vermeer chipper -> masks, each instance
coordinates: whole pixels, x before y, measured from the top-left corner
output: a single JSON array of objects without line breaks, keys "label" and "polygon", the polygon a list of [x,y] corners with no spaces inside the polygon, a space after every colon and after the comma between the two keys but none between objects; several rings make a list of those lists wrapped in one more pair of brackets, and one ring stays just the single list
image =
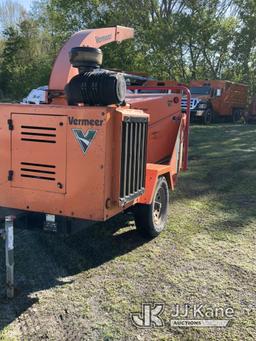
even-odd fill
[{"label": "vermeer chipper", "polygon": [[156,82],[152,85],[132,87],[128,90],[124,73],[101,69],[102,53],[99,47],[110,42],[133,38],[133,29],[124,27],[116,27],[80,31],[73,35],[62,48],[54,64],[49,83],[47,103],[40,105],[0,104],[0,165],[0,206],[25,211],[42,213],[52,217],[59,216],[96,221],[104,221],[133,206],[136,225],[139,229],[153,237],[159,234],[163,229],[167,219],[169,196],[169,189],[174,189],[179,171],[187,168],[188,133],[189,123],[189,107],[187,113],[181,113],[181,98],[186,92],[189,98],[189,91],[184,87],[179,87],[167,82]]}]

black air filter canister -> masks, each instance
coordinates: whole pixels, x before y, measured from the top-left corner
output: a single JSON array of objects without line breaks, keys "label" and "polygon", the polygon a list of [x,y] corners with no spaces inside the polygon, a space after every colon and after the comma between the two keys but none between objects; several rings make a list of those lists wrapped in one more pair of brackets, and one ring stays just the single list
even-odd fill
[{"label": "black air filter canister", "polygon": [[124,102],[126,94],[126,83],[123,74],[105,70],[100,71],[93,71],[77,74],[79,75],[74,76],[66,86],[65,90],[69,106],[70,105],[76,105],[79,103],[83,103],[89,105],[102,105],[102,106],[114,104],[120,105]]},{"label": "black air filter canister", "polygon": [[73,47],[69,53],[70,64],[71,63],[73,67],[78,68],[80,74],[81,73],[91,71],[94,69],[100,68],[102,64],[103,56],[101,49],[97,48],[89,47],[82,46],[82,47]]}]

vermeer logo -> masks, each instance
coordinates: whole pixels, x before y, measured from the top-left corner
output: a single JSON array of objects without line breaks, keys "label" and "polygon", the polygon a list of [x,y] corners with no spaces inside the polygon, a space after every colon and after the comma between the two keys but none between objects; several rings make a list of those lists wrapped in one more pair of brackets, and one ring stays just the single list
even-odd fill
[{"label": "vermeer logo", "polygon": [[99,43],[103,42],[104,41],[112,39],[112,34],[107,34],[109,35],[105,35],[98,37],[97,35],[95,38],[96,42]]},{"label": "vermeer logo", "polygon": [[102,126],[103,122],[103,120],[95,119],[79,119],[72,117],[68,117],[69,125],[74,125],[91,126]]},{"label": "vermeer logo", "polygon": [[89,148],[89,147],[97,132],[94,130],[89,130],[85,133],[80,129],[72,129],[73,133],[74,133],[75,137],[79,144],[81,148],[83,153],[85,154]]}]

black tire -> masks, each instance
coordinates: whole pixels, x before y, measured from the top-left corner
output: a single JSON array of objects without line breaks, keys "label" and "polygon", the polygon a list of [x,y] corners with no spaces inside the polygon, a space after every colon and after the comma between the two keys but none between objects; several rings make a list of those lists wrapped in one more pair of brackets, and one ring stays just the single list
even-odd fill
[{"label": "black tire", "polygon": [[137,229],[143,234],[151,238],[154,238],[160,234],[164,230],[167,220],[168,216],[169,202],[169,191],[168,184],[165,177],[161,176],[158,180],[153,198],[152,204],[148,205],[142,204],[138,204],[135,211],[135,221]]},{"label": "black tire", "polygon": [[234,109],[232,113],[232,119],[233,123],[234,123],[238,122],[241,118],[241,113],[240,109]]},{"label": "black tire", "polygon": [[203,124],[207,125],[212,123],[213,119],[213,114],[211,109],[209,107],[204,113],[202,117]]}]

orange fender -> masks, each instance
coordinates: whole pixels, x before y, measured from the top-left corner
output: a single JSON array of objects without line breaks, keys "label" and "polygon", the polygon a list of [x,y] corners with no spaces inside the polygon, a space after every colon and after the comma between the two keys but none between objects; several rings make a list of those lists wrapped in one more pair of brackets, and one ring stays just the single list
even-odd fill
[{"label": "orange fender", "polygon": [[171,174],[171,169],[170,165],[152,164],[148,163],[147,165],[146,172],[146,182],[145,191],[143,195],[138,198],[138,203],[143,204],[151,204],[153,200],[153,197],[158,178],[163,175],[166,176],[167,181],[169,185],[172,190],[174,189],[174,185],[173,178]]}]

